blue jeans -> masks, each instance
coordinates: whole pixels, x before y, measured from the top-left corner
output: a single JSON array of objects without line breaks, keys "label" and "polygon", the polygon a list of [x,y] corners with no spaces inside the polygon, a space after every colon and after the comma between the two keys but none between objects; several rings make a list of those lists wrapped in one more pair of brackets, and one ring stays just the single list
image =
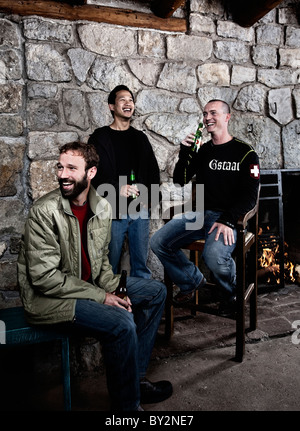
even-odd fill
[{"label": "blue jeans", "polygon": [[164,307],[166,295],[166,288],[160,281],[128,277],[127,282],[128,295],[132,303],[133,312],[131,313],[124,309],[114,306],[100,304],[90,300],[78,299],[76,303],[75,318],[72,326],[74,330],[79,329],[87,330],[89,334],[94,336],[101,342],[104,362],[106,367],[107,385],[111,400],[113,409],[120,411],[135,411],[140,402],[140,378],[145,377]]},{"label": "blue jeans", "polygon": [[119,262],[126,233],[128,233],[129,248],[130,256],[130,265],[131,267],[130,276],[135,277],[141,277],[149,280],[151,276],[151,272],[147,266],[147,262],[149,247],[149,229],[150,221],[148,211],[142,209],[140,213],[129,215],[123,215],[121,219],[114,220],[112,221],[111,240],[109,247],[109,258],[114,274],[119,273]]},{"label": "blue jeans", "polygon": [[[212,211],[209,210],[204,212],[204,219],[202,213],[202,220],[201,224],[196,230],[187,229],[186,223],[193,223],[196,219],[201,219],[201,213],[186,213],[186,215],[176,216],[166,224],[152,236],[150,244],[152,249],[164,266],[170,278],[182,291],[187,293],[193,291],[199,285],[203,278],[203,276],[198,267],[193,264],[180,249],[196,240],[205,239],[205,245],[202,257],[206,265],[210,269],[218,283],[222,286],[229,295],[233,294],[235,289],[236,273],[236,269],[235,262],[232,257],[232,253],[235,247],[235,243],[231,246],[224,244],[222,233],[217,241],[215,241],[216,230],[208,235],[209,230],[213,224],[220,216],[220,212]],[[234,228],[234,236],[236,241],[237,234]]]}]

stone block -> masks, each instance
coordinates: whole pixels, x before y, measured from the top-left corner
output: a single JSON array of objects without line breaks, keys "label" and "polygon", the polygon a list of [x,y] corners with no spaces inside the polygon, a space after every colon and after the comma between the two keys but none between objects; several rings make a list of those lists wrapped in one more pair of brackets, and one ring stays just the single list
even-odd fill
[{"label": "stone block", "polygon": [[22,105],[22,96],[23,86],[16,83],[11,82],[6,84],[0,85],[0,113],[19,113]]},{"label": "stone block", "polygon": [[294,85],[300,83],[299,74],[299,70],[295,71],[294,70],[282,69],[275,70],[273,69],[258,69],[257,75],[257,80],[262,83],[272,88],[281,87],[287,85]]},{"label": "stone block", "polygon": [[225,101],[231,106],[234,101],[235,100],[238,93],[238,90],[232,88],[222,87],[211,86],[205,87],[207,86],[203,86],[199,88],[198,93],[198,98],[202,111],[204,107],[210,100],[215,99],[220,99]]},{"label": "stone block", "polygon": [[0,235],[11,235],[16,236],[21,234],[23,230],[25,218],[25,211],[24,202],[18,199],[12,199],[6,200],[2,199],[0,209]]},{"label": "stone block", "polygon": [[291,93],[291,88],[282,88],[280,89],[273,89],[269,91],[268,96],[269,113],[271,117],[275,119],[279,124],[285,125],[293,120],[292,98]]},{"label": "stone block", "polygon": [[259,26],[258,26],[256,30],[257,38],[257,44],[272,45],[279,45],[281,41],[282,33],[282,27],[278,25],[274,24],[263,24]]},{"label": "stone block", "polygon": [[28,125],[31,130],[48,130],[55,126],[59,125],[60,121],[60,116],[59,107],[56,101],[52,100],[41,100],[35,99],[28,102],[27,108],[28,114]]},{"label": "stone block", "polygon": [[252,58],[255,65],[275,68],[277,65],[277,48],[270,46],[255,46],[257,47],[253,47]]},{"label": "stone block", "polygon": [[83,130],[87,130],[89,126],[88,115],[84,93],[78,90],[66,89],[63,93],[63,107],[65,118],[66,124],[77,127]]},{"label": "stone block", "polygon": [[112,121],[112,116],[109,110],[107,101],[108,97],[108,94],[104,92],[97,92],[92,92],[86,93],[87,104],[89,108],[91,124],[95,127],[101,127],[111,123]]},{"label": "stone block", "polygon": [[56,174],[56,160],[39,160],[37,161],[33,161],[30,166],[30,182],[31,196],[34,201],[49,192],[59,187]]},{"label": "stone block", "polygon": [[84,48],[95,53],[111,57],[130,57],[137,53],[137,49],[136,32],[132,30],[102,23],[94,23],[92,24],[84,24],[77,27],[80,40]]},{"label": "stone block", "polygon": [[197,79],[196,75],[195,68],[185,64],[175,63],[166,63],[164,66],[157,83],[157,87],[176,92],[181,92],[185,93],[194,94],[196,90],[197,84]]},{"label": "stone block", "polygon": [[149,130],[154,132],[166,138],[168,141],[177,145],[192,131],[190,130],[196,130],[198,123],[198,116],[194,115],[182,114],[153,114],[148,116],[145,123]]},{"label": "stone block", "polygon": [[255,81],[256,77],[256,69],[251,67],[241,66],[237,65],[233,65],[232,69],[231,80],[231,85],[237,85],[237,86],[242,84],[251,82]]},{"label": "stone block", "polygon": [[25,143],[23,138],[16,139],[12,138],[5,138],[7,139],[0,138],[0,173],[1,171],[0,180],[0,196],[14,196],[17,192],[17,182],[19,178],[20,173],[23,168],[23,160],[25,148]]},{"label": "stone block", "polygon": [[7,49],[0,52],[0,75],[3,81],[6,80],[18,80],[22,78],[23,65],[22,60],[20,53],[16,50],[12,49]]},{"label": "stone block", "polygon": [[249,46],[242,42],[228,41],[217,41],[215,44],[214,53],[217,58],[221,60],[239,64],[245,63],[249,61],[250,57]]},{"label": "stone block", "polygon": [[243,112],[242,114],[234,113],[231,117],[229,125],[229,130],[231,134],[252,145],[259,156],[261,169],[278,169],[282,168],[281,139],[281,127],[272,120],[264,116],[259,116]]},{"label": "stone block", "polygon": [[280,66],[287,66],[293,68],[300,68],[300,48],[281,48],[283,49],[279,49],[280,62]]},{"label": "stone block", "polygon": [[233,38],[237,39],[241,41],[249,42],[253,42],[254,38],[254,30],[252,27],[248,28],[244,28],[233,22],[227,21],[223,21],[219,20],[217,24],[217,34],[225,38]]},{"label": "stone block", "polygon": [[229,68],[227,64],[213,63],[207,63],[198,67],[197,70],[198,78],[200,85],[210,85],[225,86],[229,86],[230,82],[230,77]]},{"label": "stone block", "polygon": [[294,120],[289,124],[282,128],[282,133],[283,151],[284,161],[284,168],[299,168],[300,164],[300,155],[299,151],[300,143],[300,120]]},{"label": "stone block", "polygon": [[156,82],[157,82],[162,65],[160,63],[156,63],[151,60],[141,59],[128,59],[127,62],[132,73],[144,84],[148,86],[155,87]]},{"label": "stone block", "polygon": [[72,48],[68,50],[68,55],[70,59],[74,75],[81,85],[86,80],[88,72],[96,57],[95,54],[80,48]]},{"label": "stone block", "polygon": [[190,31],[192,34],[197,33],[204,33],[213,34],[215,31],[215,24],[213,19],[209,17],[193,13],[191,14],[190,15]]},{"label": "stone block", "polygon": [[34,81],[66,82],[70,81],[72,78],[71,68],[66,57],[62,54],[50,44],[39,44],[27,43],[25,49],[28,78]]},{"label": "stone block", "polygon": [[38,18],[26,18],[23,20],[24,32],[24,36],[29,39],[44,41],[57,42],[72,44],[74,41],[73,27],[71,23],[64,23],[60,21],[56,21]]},{"label": "stone block", "polygon": [[58,90],[58,86],[59,85],[55,84],[35,83],[29,82],[27,86],[28,97],[31,98],[43,98],[47,99],[54,98],[57,94]]},{"label": "stone block", "polygon": [[173,35],[171,36],[167,36],[167,58],[169,59],[181,61],[197,62],[197,63],[206,61],[210,58],[212,54],[213,46],[211,38],[206,37],[181,35]]},{"label": "stone block", "polygon": [[20,48],[21,44],[21,36],[19,27],[17,24],[10,21],[6,19],[1,18],[0,21],[0,46],[1,48],[8,47]]},{"label": "stone block", "polygon": [[11,290],[16,290],[17,288],[17,266],[16,261],[12,261],[6,260],[0,262],[0,289]]},{"label": "stone block", "polygon": [[179,97],[170,93],[166,91],[156,90],[144,90],[140,91],[136,99],[136,109],[139,113],[143,115],[156,112],[160,113],[164,112],[168,112],[173,113],[176,109],[180,101]]},{"label": "stone block", "polygon": [[138,91],[141,87],[140,83],[127,69],[122,63],[105,60],[99,57],[95,61],[91,68],[89,75],[87,78],[86,82],[88,86],[94,89],[103,90],[109,92],[117,85],[123,84],[129,87],[133,92]]},{"label": "stone block", "polygon": [[138,51],[139,55],[147,57],[153,57],[161,59],[165,58],[166,54],[165,41],[163,34],[156,32],[152,31],[140,30],[138,33]]},{"label": "stone block", "polygon": [[246,86],[241,89],[235,102],[233,106],[235,109],[245,111],[250,111],[258,113],[264,113],[264,104],[265,100],[266,90],[263,86],[259,84],[254,85],[250,85]]},{"label": "stone block", "polygon": [[59,147],[69,142],[78,141],[78,134],[75,132],[41,132],[35,131],[33,132],[29,132],[28,137],[28,157],[32,160],[46,160],[53,159],[57,160],[59,153]]},{"label": "stone block", "polygon": [[15,137],[21,136],[23,132],[23,122],[22,118],[18,115],[11,115],[7,114],[9,115],[1,115],[0,118],[0,136]]}]

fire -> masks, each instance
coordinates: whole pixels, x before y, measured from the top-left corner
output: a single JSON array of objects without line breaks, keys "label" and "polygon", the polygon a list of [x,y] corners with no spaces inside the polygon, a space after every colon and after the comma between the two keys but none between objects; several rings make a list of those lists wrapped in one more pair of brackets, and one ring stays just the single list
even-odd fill
[{"label": "fire", "polygon": [[[258,260],[261,269],[258,270],[258,277],[267,276],[267,283],[271,283],[271,278],[276,281],[277,284],[280,284],[280,266],[279,261],[280,253],[279,244],[276,244],[276,236],[269,235],[268,241],[270,246],[266,246],[262,248],[262,253]],[[295,276],[295,266],[289,259],[288,253],[286,250],[284,253],[284,279],[288,281],[293,283],[296,281]],[[288,250],[288,246],[286,242],[283,249]],[[263,234],[262,233],[262,229],[259,229],[259,235]],[[269,230],[268,226],[266,230]]]}]

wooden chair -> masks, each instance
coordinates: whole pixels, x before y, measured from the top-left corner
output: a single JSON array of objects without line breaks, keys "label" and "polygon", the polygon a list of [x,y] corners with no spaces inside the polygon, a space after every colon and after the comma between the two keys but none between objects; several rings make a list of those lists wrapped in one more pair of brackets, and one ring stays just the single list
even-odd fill
[{"label": "wooden chair", "polygon": [[[236,351],[235,360],[242,362],[245,351],[245,307],[248,300],[250,305],[250,330],[255,330],[257,325],[257,250],[258,228],[258,209],[260,188],[259,186],[257,201],[255,207],[250,211],[239,218],[237,225],[237,240],[235,252],[236,266],[236,277],[237,289],[236,287],[237,308],[235,317],[236,323]],[[174,329],[174,307],[190,309],[193,316],[197,311],[217,315],[219,311],[205,304],[199,304],[197,291],[193,303],[179,305],[173,302],[173,291],[174,285],[165,270],[164,275],[164,279],[167,290],[167,296],[165,306],[165,335],[168,339],[172,336]],[[183,248],[191,251],[191,258],[198,267],[199,264],[199,255],[203,252],[205,240],[197,240]]]},{"label": "wooden chair", "polygon": [[69,354],[69,337],[63,332],[61,332],[53,328],[42,328],[38,326],[32,326],[27,323],[24,316],[24,307],[14,307],[12,308],[4,309],[0,310],[0,345],[2,349],[12,345],[19,345],[36,344],[59,340],[61,343],[61,361],[63,378],[64,400],[64,407],[66,411],[71,411],[71,405],[70,375]]}]

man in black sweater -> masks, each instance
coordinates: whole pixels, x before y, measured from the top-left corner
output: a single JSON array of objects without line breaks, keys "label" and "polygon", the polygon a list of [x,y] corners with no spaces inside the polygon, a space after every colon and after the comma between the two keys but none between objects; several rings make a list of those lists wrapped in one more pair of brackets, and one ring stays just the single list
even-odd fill
[{"label": "man in black sweater", "polygon": [[[223,289],[227,303],[234,305],[235,297],[236,268],[232,255],[235,247],[236,235],[235,225],[239,217],[254,207],[256,202],[259,183],[259,162],[257,154],[251,146],[230,135],[228,131],[228,124],[231,115],[228,104],[220,100],[212,100],[204,107],[203,118],[204,125],[211,136],[211,140],[200,146],[199,151],[193,151],[194,134],[190,134],[182,142],[178,161],[175,167],[173,178],[174,183],[182,186],[188,183],[195,174],[197,184],[204,184],[204,211],[200,214],[196,212],[175,217],[162,228],[154,234],[151,240],[151,248],[164,265],[172,281],[181,289],[174,299],[177,303],[181,304],[192,300],[196,290],[203,286],[206,281],[202,273],[185,255],[181,250],[183,246],[200,239],[205,239],[205,246],[202,257],[218,283]],[[192,222],[198,222],[202,222],[195,228],[189,228]]]},{"label": "man in black sweater", "polygon": [[[114,120],[111,125],[96,129],[90,137],[88,142],[94,145],[100,158],[99,168],[93,181],[93,185],[101,196],[107,197],[113,208],[113,215],[111,239],[109,250],[109,259],[115,274],[119,272],[119,264],[124,240],[127,232],[129,242],[131,277],[151,278],[151,273],[147,265],[147,261],[149,246],[149,215],[151,191],[151,185],[160,183],[159,167],[150,143],[147,137],[143,132],[133,128],[130,124],[135,109],[133,93],[125,86],[121,85],[113,89],[108,98],[108,104]],[[135,177],[134,185],[131,176],[133,170]],[[139,196],[136,201],[133,196]]]}]

